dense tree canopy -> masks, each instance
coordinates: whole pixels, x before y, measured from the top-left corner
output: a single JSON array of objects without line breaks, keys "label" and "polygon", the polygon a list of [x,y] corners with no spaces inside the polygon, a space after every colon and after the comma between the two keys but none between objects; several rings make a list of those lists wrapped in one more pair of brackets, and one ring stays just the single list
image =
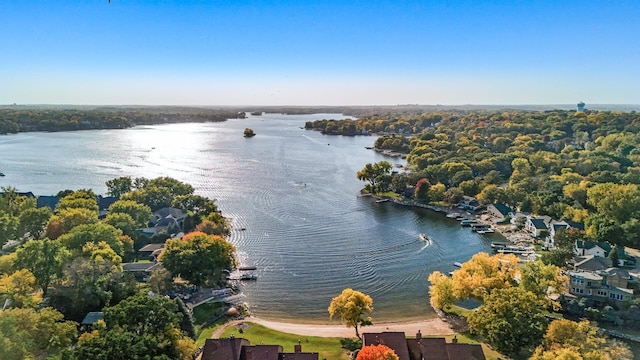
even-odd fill
[{"label": "dense tree canopy", "polygon": [[62,278],[64,265],[71,254],[64,245],[59,241],[46,239],[40,240],[35,240],[29,241],[16,251],[15,267],[28,269],[34,275],[36,283],[42,290],[45,297],[49,286],[55,280]]},{"label": "dense tree canopy", "polygon": [[390,175],[393,165],[387,161],[381,161],[372,165],[371,163],[366,164],[364,168],[357,172],[356,176],[360,180],[367,181],[366,189],[375,194],[375,193],[387,191],[391,179]]},{"label": "dense tree canopy", "polygon": [[564,320],[555,320],[551,322],[544,336],[543,343],[537,348],[530,360],[575,359],[620,360],[632,360],[634,357],[630,350],[622,343],[601,337],[597,332],[596,328],[590,325],[588,321],[575,322],[570,320],[562,319]]},{"label": "dense tree canopy", "polygon": [[542,307],[537,297],[533,294],[519,287],[511,287],[496,290],[485,298],[484,303],[467,317],[471,332],[482,336],[495,346],[497,350],[508,355],[519,356],[531,353],[535,347],[539,345],[546,330],[547,321],[542,312]]},{"label": "dense tree canopy", "polygon": [[515,284],[515,277],[518,271],[518,258],[511,254],[507,255],[500,254],[491,256],[483,252],[475,254],[469,261],[462,264],[462,267],[453,273],[453,295],[458,299],[462,299],[475,298],[481,300],[496,290],[510,287]]},{"label": "dense tree canopy", "polygon": [[124,359],[173,359],[180,360],[190,358],[195,350],[195,342],[180,331],[180,314],[175,302],[161,296],[151,297],[144,294],[138,294],[122,301],[115,306],[107,307],[104,311],[104,327],[82,337],[75,352],[78,359],[95,359],[99,360]]},{"label": "dense tree canopy", "polygon": [[215,235],[209,235],[199,232],[193,232],[186,235],[181,239],[171,239],[166,242],[164,250],[160,257],[160,261],[166,269],[176,276],[179,276],[197,286],[200,286],[209,284],[213,285],[222,279],[225,273],[224,270],[232,270],[236,267],[235,247],[222,237]]},{"label": "dense tree canopy", "polygon": [[0,357],[4,360],[43,359],[56,357],[72,345],[77,335],[76,323],[69,321],[64,321],[62,314],[51,308],[45,308],[38,310],[26,308],[14,308],[0,311]]},{"label": "dense tree canopy", "polygon": [[[388,188],[403,195],[406,185],[416,186],[415,196],[423,202],[443,201],[453,206],[459,198],[458,193],[476,197],[483,203],[501,202],[521,211],[584,223],[588,239],[629,246],[640,246],[640,221],[638,221],[640,173],[640,115],[634,112],[588,111],[577,113],[573,111],[430,111],[404,108],[395,110],[359,111],[359,119],[341,121],[325,120],[307,124],[306,128],[320,129],[329,133],[339,132],[348,124],[361,132],[369,133],[383,131],[394,133],[380,137],[375,143],[376,148],[393,148],[407,153],[408,166],[415,172],[409,177],[404,174],[392,174],[390,179],[379,177],[386,183],[395,185]],[[431,187],[438,184],[445,185],[444,197],[440,188],[433,188],[435,196],[430,196]],[[380,191],[370,182],[365,189]],[[398,137],[408,140],[408,149]],[[425,189],[421,179],[425,179],[430,185]],[[366,175],[365,180],[375,178]]]}]

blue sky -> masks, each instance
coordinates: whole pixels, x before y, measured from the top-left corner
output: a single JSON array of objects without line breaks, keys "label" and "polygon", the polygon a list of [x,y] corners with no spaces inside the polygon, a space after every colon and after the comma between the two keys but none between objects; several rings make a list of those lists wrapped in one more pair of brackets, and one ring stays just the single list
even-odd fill
[{"label": "blue sky", "polygon": [[70,1],[34,0],[3,0],[0,4],[0,103],[39,104],[279,105],[512,104],[556,104],[577,103],[640,104],[640,1],[518,1],[429,1],[190,1],[112,0]]}]

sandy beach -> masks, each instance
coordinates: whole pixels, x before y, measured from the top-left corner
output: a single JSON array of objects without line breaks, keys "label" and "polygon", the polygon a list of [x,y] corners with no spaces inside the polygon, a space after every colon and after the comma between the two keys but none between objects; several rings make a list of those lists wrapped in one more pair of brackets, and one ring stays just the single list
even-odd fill
[{"label": "sandy beach", "polygon": [[[355,330],[344,325],[340,324],[331,325],[315,324],[305,324],[291,323],[262,319],[254,317],[250,317],[242,320],[235,320],[228,323],[223,327],[216,329],[212,336],[214,338],[218,338],[228,326],[234,326],[240,323],[256,323],[275,330],[287,333],[305,336],[336,337],[355,337]],[[447,323],[439,318],[432,318],[432,319],[402,322],[389,322],[376,324],[359,329],[360,333],[367,332],[383,332],[387,331],[400,332],[404,332],[408,336],[414,336],[419,330],[422,334],[437,335],[445,335],[454,334],[454,332]]]}]

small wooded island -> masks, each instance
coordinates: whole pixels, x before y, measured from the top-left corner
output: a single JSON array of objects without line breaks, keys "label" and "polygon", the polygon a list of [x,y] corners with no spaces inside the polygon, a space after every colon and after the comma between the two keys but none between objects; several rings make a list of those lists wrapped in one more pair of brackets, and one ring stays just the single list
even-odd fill
[{"label": "small wooded island", "polygon": [[249,128],[245,128],[244,133],[244,137],[249,138],[254,137],[256,135],[253,130]]}]

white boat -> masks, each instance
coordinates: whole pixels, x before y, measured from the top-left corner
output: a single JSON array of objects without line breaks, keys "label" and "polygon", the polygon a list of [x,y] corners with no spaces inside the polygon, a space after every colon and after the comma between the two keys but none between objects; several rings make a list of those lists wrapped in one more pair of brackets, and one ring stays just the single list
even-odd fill
[{"label": "white boat", "polygon": [[429,240],[429,236],[424,233],[420,233],[419,236],[420,240],[423,241],[428,242]]},{"label": "white boat", "polygon": [[454,262],[454,263],[453,265],[459,268],[462,267],[462,263],[458,262]]}]

